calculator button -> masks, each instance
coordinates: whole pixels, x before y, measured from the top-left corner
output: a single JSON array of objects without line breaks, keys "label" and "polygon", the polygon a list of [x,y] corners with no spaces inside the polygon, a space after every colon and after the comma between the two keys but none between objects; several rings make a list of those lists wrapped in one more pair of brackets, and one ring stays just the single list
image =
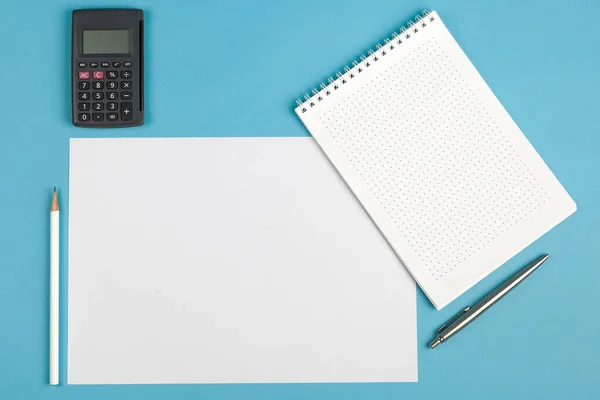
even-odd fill
[{"label": "calculator button", "polygon": [[113,67],[117,68],[121,66],[121,63],[119,62],[113,62],[112,65]]},{"label": "calculator button", "polygon": [[104,105],[105,104],[96,102],[97,103],[93,103],[92,107],[94,111],[102,111],[104,109]]},{"label": "calculator button", "polygon": [[107,89],[111,90],[119,88],[118,87],[118,83],[115,81],[108,81],[107,84]]},{"label": "calculator button", "polygon": [[107,113],[107,120],[110,121],[117,121],[118,119],[118,113],[114,112],[116,113]]},{"label": "calculator button", "polygon": [[89,90],[90,86],[90,82],[84,81],[80,81],[82,82],[78,82],[78,88],[81,90]]},{"label": "calculator button", "polygon": [[123,93],[122,91],[120,95],[122,100],[131,100],[132,98],[132,92],[124,91]]},{"label": "calculator button", "polygon": [[78,109],[81,111],[86,111],[90,110],[90,103],[84,102],[86,103],[79,103],[78,105]]},{"label": "calculator button", "polygon": [[84,80],[86,80],[90,78],[90,72],[88,71],[80,71],[78,75],[79,75],[79,79]]},{"label": "calculator button", "polygon": [[116,79],[118,78],[118,74],[117,71],[108,71],[107,74],[107,78],[110,79]]},{"label": "calculator button", "polygon": [[124,121],[131,121],[133,118],[133,107],[132,102],[123,102],[121,106],[121,119]]},{"label": "calculator button", "polygon": [[131,61],[127,61],[123,63],[123,67],[130,67],[132,66],[132,62]]},{"label": "calculator button", "polygon": [[121,89],[131,89],[132,87],[132,82],[130,81],[122,81],[121,84]]},{"label": "calculator button", "polygon": [[98,63],[96,62],[90,62],[90,67],[94,68],[98,67]]},{"label": "calculator button", "polygon": [[102,92],[93,92],[92,95],[92,99],[95,100],[103,100],[104,98],[104,93]]},{"label": "calculator button", "polygon": [[106,105],[107,110],[111,111],[115,111],[118,110],[118,103],[116,102],[108,102]]},{"label": "calculator button", "polygon": [[116,92],[108,92],[106,97],[108,101],[109,100],[116,100],[118,97],[118,93]]},{"label": "calculator button", "polygon": [[103,79],[104,77],[104,71],[94,71],[93,74],[93,79],[98,80]]},{"label": "calculator button", "polygon": [[96,81],[92,83],[92,86],[94,90],[100,90],[104,88],[104,83],[99,81]]},{"label": "calculator button", "polygon": [[102,62],[101,65],[101,67],[106,68],[110,66],[109,62]]},{"label": "calculator button", "polygon": [[87,67],[87,63],[85,62],[79,62],[78,65],[79,68],[85,68]]},{"label": "calculator button", "polygon": [[131,71],[121,71],[120,75],[122,79],[130,79],[132,75]]},{"label": "calculator button", "polygon": [[78,115],[78,119],[81,121],[89,121],[90,119],[90,114],[86,113],[79,113]]},{"label": "calculator button", "polygon": [[81,92],[77,94],[79,95],[78,96],[79,100],[89,100],[90,98],[90,93],[88,92]]},{"label": "calculator button", "polygon": [[94,113],[92,116],[93,120],[96,121],[103,121],[104,119],[104,114],[102,113]]}]

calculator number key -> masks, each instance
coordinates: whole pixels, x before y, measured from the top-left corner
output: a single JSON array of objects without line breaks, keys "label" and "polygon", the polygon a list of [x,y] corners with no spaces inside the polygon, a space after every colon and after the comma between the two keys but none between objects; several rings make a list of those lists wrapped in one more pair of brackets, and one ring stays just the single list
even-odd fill
[{"label": "calculator number key", "polygon": [[116,92],[108,92],[106,97],[108,101],[109,100],[117,100],[118,96],[118,93]]},{"label": "calculator number key", "polygon": [[90,109],[90,103],[86,102],[82,103],[79,103],[78,105],[78,109],[81,111],[89,111]]},{"label": "calculator number key", "polygon": [[88,113],[80,113],[78,114],[78,118],[81,122],[82,121],[86,122],[90,120],[90,114]]},{"label": "calculator number key", "polygon": [[133,106],[132,102],[123,102],[121,106],[121,119],[124,121],[131,121],[133,118]]},{"label": "calculator number key", "polygon": [[102,92],[96,92],[92,93],[92,99],[95,100],[103,100],[104,98],[104,93]]},{"label": "calculator number key", "polygon": [[118,83],[114,81],[108,81],[106,86],[108,90],[113,90],[118,88]]},{"label": "calculator number key", "polygon": [[90,82],[86,81],[82,81],[78,82],[78,88],[81,90],[89,90],[90,86]]},{"label": "calculator number key", "polygon": [[92,83],[92,86],[94,90],[100,90],[104,88],[104,83],[99,81],[98,81]]},{"label": "calculator number key", "polygon": [[106,105],[106,109],[110,111],[114,111],[118,110],[118,103],[116,102],[108,102]]},{"label": "calculator number key", "polygon": [[90,98],[90,93],[88,92],[82,92],[78,93],[78,99],[81,100],[89,100]]},{"label": "calculator number key", "polygon": [[104,108],[104,104],[102,103],[97,102],[93,103],[92,107],[94,111],[102,111]]}]

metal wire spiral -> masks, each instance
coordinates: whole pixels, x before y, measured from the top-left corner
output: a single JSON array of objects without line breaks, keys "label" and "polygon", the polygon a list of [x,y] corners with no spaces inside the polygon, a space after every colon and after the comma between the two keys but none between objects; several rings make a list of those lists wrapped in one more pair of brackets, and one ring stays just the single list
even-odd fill
[{"label": "metal wire spiral", "polygon": [[368,50],[367,56],[361,55],[360,61],[354,60],[351,67],[346,66],[343,73],[337,72],[334,77],[330,77],[327,84],[321,83],[319,87],[312,89],[312,95],[308,94],[304,94],[304,102],[300,99],[296,100],[297,105],[304,114],[310,107],[314,107],[316,103],[323,101],[328,96],[359,74],[390,52],[397,48],[403,43],[428,25],[428,23],[433,22],[434,18],[428,10],[423,10],[422,14],[415,17],[415,20],[408,23],[406,27],[403,27],[397,32],[392,33],[391,38],[386,38],[383,45],[377,44],[375,49]]}]

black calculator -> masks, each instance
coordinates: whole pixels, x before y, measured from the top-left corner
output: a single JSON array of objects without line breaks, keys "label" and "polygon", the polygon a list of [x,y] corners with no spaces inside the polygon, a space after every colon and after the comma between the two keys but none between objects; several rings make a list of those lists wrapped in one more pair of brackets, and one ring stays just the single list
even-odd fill
[{"label": "black calculator", "polygon": [[144,120],[143,53],[143,11],[138,9],[82,9],[73,11],[72,36],[72,112],[73,124],[80,127],[125,127],[142,125]]}]

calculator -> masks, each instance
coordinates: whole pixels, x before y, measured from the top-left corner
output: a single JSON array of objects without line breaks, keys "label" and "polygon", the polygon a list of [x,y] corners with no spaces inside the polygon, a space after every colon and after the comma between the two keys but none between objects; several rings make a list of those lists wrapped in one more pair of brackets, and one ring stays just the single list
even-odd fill
[{"label": "calculator", "polygon": [[80,9],[73,11],[72,30],[72,118],[74,126],[83,127],[125,127],[142,125],[144,120],[143,47],[143,11],[138,9]]}]

